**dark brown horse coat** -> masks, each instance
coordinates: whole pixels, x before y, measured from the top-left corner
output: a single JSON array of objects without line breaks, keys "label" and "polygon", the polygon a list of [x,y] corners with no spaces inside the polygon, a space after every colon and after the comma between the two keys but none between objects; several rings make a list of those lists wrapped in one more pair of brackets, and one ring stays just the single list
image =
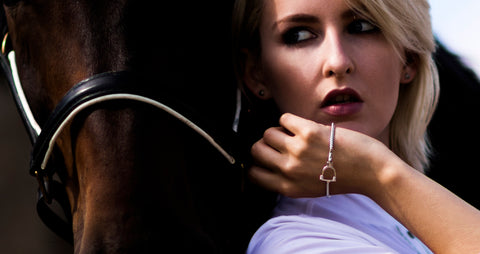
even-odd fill
[{"label": "dark brown horse coat", "polygon": [[[102,103],[87,109],[75,118],[59,136],[49,167],[55,167],[68,197],[71,215],[74,247],[76,253],[155,253],[160,252],[191,253],[232,253],[244,251],[249,238],[263,218],[255,207],[248,195],[249,185],[239,164],[232,165],[202,137],[174,117],[151,106],[132,101],[114,101]],[[44,125],[52,111],[69,89],[79,82],[98,73],[125,71],[137,78],[130,81],[131,86],[147,86],[153,98],[168,98],[180,112],[193,117],[193,121],[215,138],[225,149],[233,154],[234,135],[229,131],[235,110],[235,88],[230,60],[230,12],[232,1],[167,1],[147,2],[123,0],[108,1],[94,0],[65,1],[23,0],[3,1],[9,36],[27,99],[40,126]]]}]

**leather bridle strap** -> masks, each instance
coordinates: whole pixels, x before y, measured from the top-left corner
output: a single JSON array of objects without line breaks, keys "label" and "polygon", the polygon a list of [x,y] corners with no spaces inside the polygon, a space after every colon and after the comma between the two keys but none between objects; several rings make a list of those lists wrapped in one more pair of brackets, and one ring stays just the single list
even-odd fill
[{"label": "leather bridle strap", "polygon": [[13,98],[14,98],[17,109],[26,128],[32,145],[36,140],[41,131],[41,129],[35,120],[29,106],[24,94],[23,89],[19,80],[17,71],[16,64],[10,64],[11,62],[6,58],[7,56],[14,61],[15,55],[13,51],[8,53],[8,55],[0,54],[0,63],[5,75],[6,80],[8,84]]}]

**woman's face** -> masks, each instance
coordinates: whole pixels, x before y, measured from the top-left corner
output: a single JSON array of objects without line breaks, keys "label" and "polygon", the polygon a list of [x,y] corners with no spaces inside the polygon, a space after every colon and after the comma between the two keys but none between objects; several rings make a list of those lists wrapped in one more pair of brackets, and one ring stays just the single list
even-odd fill
[{"label": "woman's face", "polygon": [[[386,40],[380,30],[359,16],[356,16],[342,0],[265,0],[265,6],[260,29],[262,54],[255,85],[246,85],[258,95],[258,89],[265,90],[264,99],[273,98],[282,113],[288,112],[325,124],[335,122],[340,126],[361,132],[378,139],[388,144],[389,124],[397,104],[400,83],[410,82],[414,73],[404,65],[392,47]],[[406,71],[410,71],[408,81],[405,77]]]}]

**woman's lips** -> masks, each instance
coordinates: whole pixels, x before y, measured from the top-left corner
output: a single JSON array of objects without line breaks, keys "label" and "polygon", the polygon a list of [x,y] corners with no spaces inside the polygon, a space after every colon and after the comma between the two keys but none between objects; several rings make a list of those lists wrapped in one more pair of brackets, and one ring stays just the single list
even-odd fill
[{"label": "woman's lips", "polygon": [[330,115],[335,116],[343,116],[352,115],[358,113],[361,109],[364,103],[360,102],[354,102],[352,103],[347,103],[332,105],[326,107],[322,107],[322,111]]},{"label": "woman's lips", "polygon": [[350,88],[346,88],[344,89],[339,89],[329,92],[323,101],[321,105],[322,111],[329,115],[336,116],[345,116],[352,115],[358,113],[361,109],[363,105],[363,101],[359,95],[356,91]]}]

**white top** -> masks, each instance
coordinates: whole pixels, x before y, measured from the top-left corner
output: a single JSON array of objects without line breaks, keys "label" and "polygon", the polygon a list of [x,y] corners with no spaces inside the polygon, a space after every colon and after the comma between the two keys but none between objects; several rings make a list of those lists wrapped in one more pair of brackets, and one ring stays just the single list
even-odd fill
[{"label": "white top", "polygon": [[304,254],[322,253],[432,253],[420,240],[415,237],[401,224],[392,217],[368,197],[357,194],[349,194],[345,195],[334,195],[330,197],[293,199],[281,196],[279,203],[274,211],[273,217],[260,227],[251,240],[248,248],[247,253],[273,253],[277,254],[286,253]]}]

